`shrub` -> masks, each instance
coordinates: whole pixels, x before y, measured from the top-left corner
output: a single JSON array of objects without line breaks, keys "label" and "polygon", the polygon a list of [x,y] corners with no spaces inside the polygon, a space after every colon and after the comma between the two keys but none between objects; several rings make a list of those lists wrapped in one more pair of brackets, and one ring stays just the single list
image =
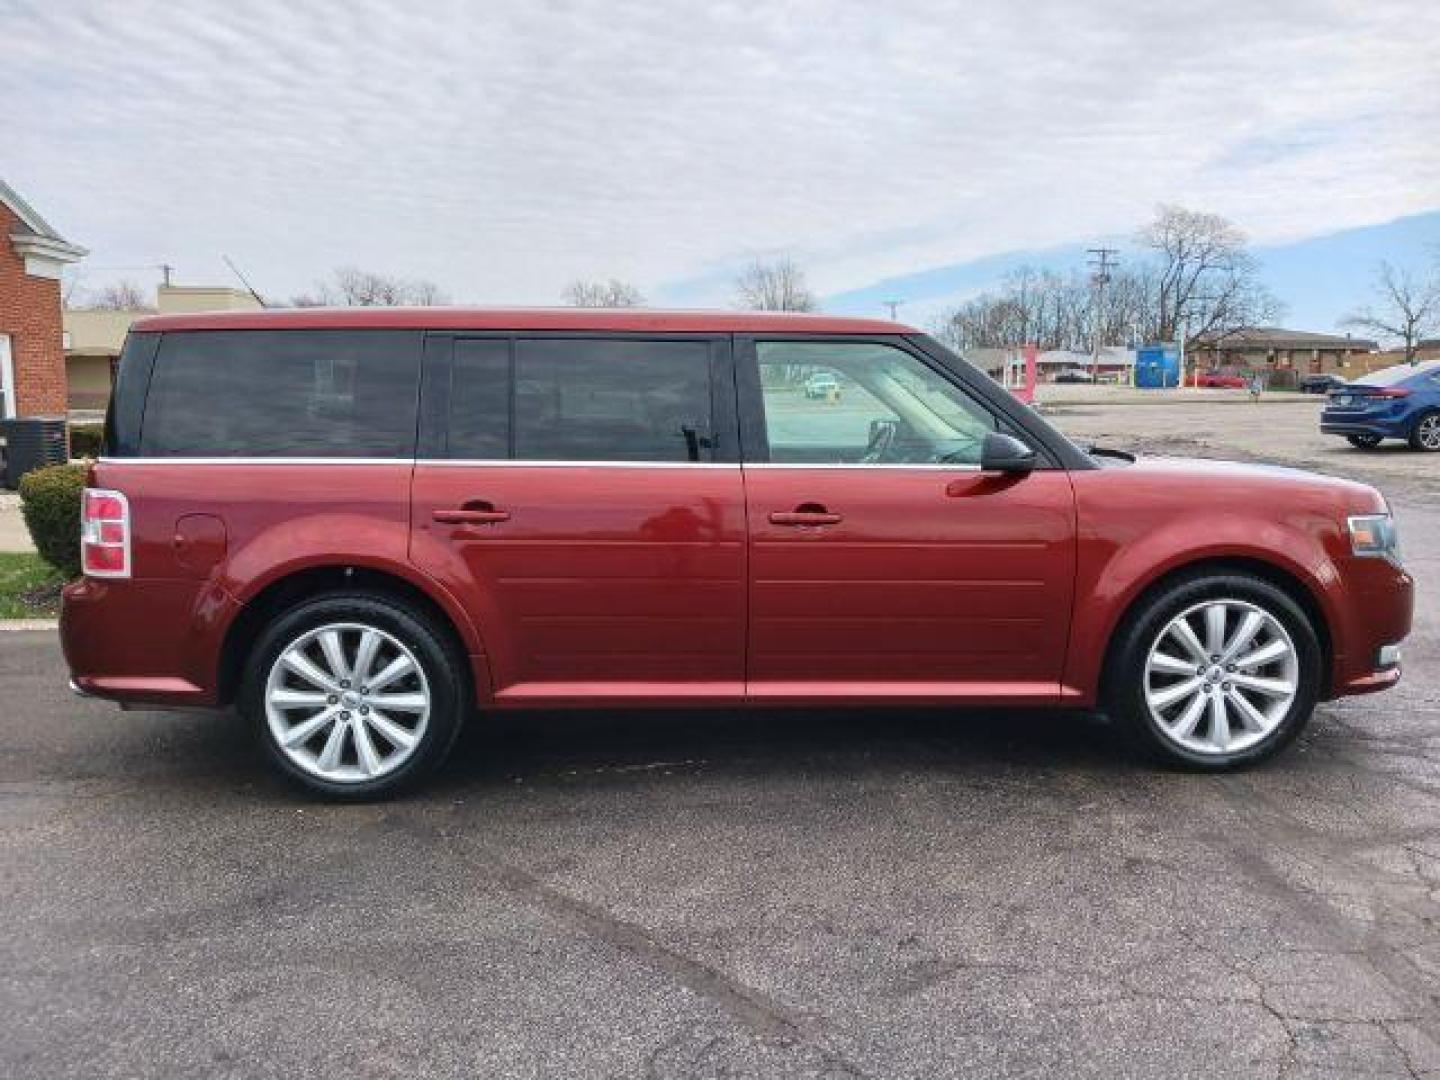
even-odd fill
[{"label": "shrub", "polygon": [[70,440],[70,456],[78,458],[99,458],[103,441],[104,424],[96,424],[80,424],[72,425],[69,430]]},{"label": "shrub", "polygon": [[42,558],[70,578],[80,576],[80,518],[82,493],[86,483],[87,467],[67,464],[38,469],[25,475],[19,483],[23,517],[37,550]]}]

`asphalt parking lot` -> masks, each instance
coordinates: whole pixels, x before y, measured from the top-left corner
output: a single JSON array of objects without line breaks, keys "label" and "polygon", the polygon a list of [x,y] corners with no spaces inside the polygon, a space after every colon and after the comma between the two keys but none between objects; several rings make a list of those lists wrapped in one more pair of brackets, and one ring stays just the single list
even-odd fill
[{"label": "asphalt parking lot", "polygon": [[[438,782],[404,803],[342,808],[306,801],[273,779],[234,719],[121,711],[69,696],[53,632],[0,632],[0,1014],[0,1074],[16,1077],[250,1076],[878,1077],[989,1076],[1440,1076],[1440,505],[1431,492],[1440,461],[1411,454],[1362,455],[1335,445],[1324,466],[1381,484],[1393,498],[1421,599],[1404,682],[1392,693],[1322,706],[1304,738],[1276,763],[1248,773],[1211,778],[1160,771],[1133,760],[1097,718],[913,711],[548,715],[470,731]],[[1208,404],[1167,424],[1134,406],[1056,405],[1055,421],[1083,435],[1160,450],[1264,456],[1250,411],[1297,407]],[[1273,457],[1299,461],[1308,451],[1272,437]]]}]

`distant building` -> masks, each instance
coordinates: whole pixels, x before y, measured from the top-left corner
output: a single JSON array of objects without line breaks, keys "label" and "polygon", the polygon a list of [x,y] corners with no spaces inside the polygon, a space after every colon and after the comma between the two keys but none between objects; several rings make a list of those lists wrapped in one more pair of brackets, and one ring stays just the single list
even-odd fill
[{"label": "distant building", "polygon": [[[1023,352],[1021,348],[980,347],[963,350],[962,356],[969,362],[1003,383],[1016,378],[1016,370],[1023,370]],[[1093,374],[1091,353],[1067,350],[1044,350],[1037,354],[1037,372],[1040,382],[1053,382],[1063,373],[1076,371]],[[1099,374],[1103,377],[1112,377],[1121,382],[1128,380],[1130,370],[1135,366],[1135,351],[1122,346],[1105,346],[1099,351]]]},{"label": "distant building", "polygon": [[113,386],[115,366],[127,332],[134,320],[153,313],[185,313],[214,310],[255,310],[262,306],[249,291],[224,287],[162,285],[158,287],[156,308],[140,310],[68,309],[63,312],[64,360],[69,385],[68,408],[73,411],[100,411],[106,407]]},{"label": "distant building", "polygon": [[1314,373],[1332,373],[1345,377],[1353,377],[1367,370],[1366,358],[1379,349],[1376,342],[1347,335],[1335,335],[1268,327],[1240,329],[1201,337],[1189,350],[1187,363],[1200,371],[1218,369],[1242,372],[1293,373],[1293,377]]},{"label": "distant building", "polygon": [[[1404,348],[1391,348],[1368,355],[1366,359],[1366,366],[1350,374],[1350,377],[1407,363]],[[1432,338],[1417,341],[1415,346],[1414,361],[1420,362],[1440,360],[1440,339]]]},{"label": "distant building", "polygon": [[66,240],[11,188],[0,179],[0,418],[37,415],[63,415],[67,404],[66,373],[62,349],[60,280],[63,267],[84,257],[86,250]]}]

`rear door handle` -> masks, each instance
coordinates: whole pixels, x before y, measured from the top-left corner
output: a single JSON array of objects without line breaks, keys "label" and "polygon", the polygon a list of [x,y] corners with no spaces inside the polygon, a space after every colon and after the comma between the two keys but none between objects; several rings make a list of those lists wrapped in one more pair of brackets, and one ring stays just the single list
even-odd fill
[{"label": "rear door handle", "polygon": [[437,509],[432,511],[432,518],[436,523],[462,525],[480,525],[504,522],[510,520],[510,513],[502,510],[458,509]]},{"label": "rear door handle", "polygon": [[838,524],[843,520],[842,515],[822,510],[798,510],[789,512],[770,512],[769,521],[773,524],[785,526],[809,526]]}]

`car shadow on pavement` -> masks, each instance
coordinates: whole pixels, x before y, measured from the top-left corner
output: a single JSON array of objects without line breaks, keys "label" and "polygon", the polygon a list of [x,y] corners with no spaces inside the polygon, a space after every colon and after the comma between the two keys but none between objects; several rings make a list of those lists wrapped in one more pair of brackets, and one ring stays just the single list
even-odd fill
[{"label": "car shadow on pavement", "polygon": [[451,792],[502,783],[537,782],[578,775],[642,776],[650,773],[699,772],[748,776],[867,771],[902,773],[912,770],[1069,769],[1127,772],[1143,766],[1103,718],[1080,712],[907,709],[833,709],[533,712],[483,720],[464,731],[445,770],[426,788]]}]

